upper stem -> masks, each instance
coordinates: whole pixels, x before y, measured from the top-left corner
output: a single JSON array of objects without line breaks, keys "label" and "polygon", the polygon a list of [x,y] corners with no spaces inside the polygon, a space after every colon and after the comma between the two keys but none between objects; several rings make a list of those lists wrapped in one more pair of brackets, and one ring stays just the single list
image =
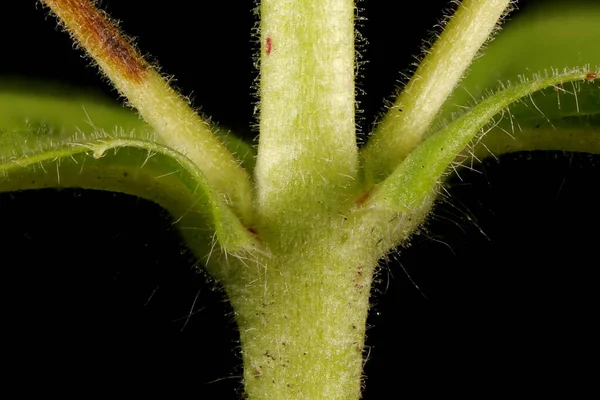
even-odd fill
[{"label": "upper stem", "polygon": [[261,19],[261,75],[260,90],[261,102],[259,151],[255,173],[258,188],[257,205],[259,213],[268,226],[284,224],[286,220],[297,228],[299,222],[306,221],[306,215],[311,214],[317,219],[322,215],[321,211],[328,212],[349,194],[357,173],[358,163],[354,115],[354,4],[352,0],[263,0],[260,5]]}]

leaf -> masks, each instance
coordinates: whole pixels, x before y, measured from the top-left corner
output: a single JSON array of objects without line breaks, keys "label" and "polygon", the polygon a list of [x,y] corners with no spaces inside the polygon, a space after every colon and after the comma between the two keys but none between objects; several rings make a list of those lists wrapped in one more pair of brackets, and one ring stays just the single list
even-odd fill
[{"label": "leaf", "polygon": [[[10,91],[0,93],[0,191],[8,191],[54,187],[76,187],[114,191],[140,196],[156,202],[170,211],[190,248],[200,257],[208,257],[217,242],[225,251],[236,252],[252,249],[256,245],[254,235],[245,228],[231,210],[211,189],[201,171],[187,158],[180,153],[154,141],[154,135],[145,124],[129,111],[100,101],[76,96],[69,99],[43,94],[23,94]],[[214,265],[209,265],[210,273],[220,277],[224,274]]]},{"label": "leaf", "polygon": [[[512,151],[546,149],[600,152],[600,78],[600,53],[597,40],[600,35],[600,6],[582,4],[577,8],[561,9],[548,7],[541,12],[523,16],[508,26],[489,47],[482,58],[475,63],[466,79],[449,100],[438,120],[437,127],[419,147],[415,149],[389,177],[373,189],[363,206],[406,212],[418,209],[435,195],[439,184],[450,167],[454,167],[466,160]],[[472,101],[483,98],[475,106]]]},{"label": "leaf", "polygon": [[600,152],[600,142],[595,132],[599,132],[600,96],[598,80],[594,81],[594,73],[600,65],[600,47],[597,42],[600,35],[600,5],[581,2],[564,3],[549,5],[519,15],[507,25],[473,65],[467,76],[449,99],[437,121],[437,130],[473,107],[474,100],[483,98],[510,85],[559,73],[577,66],[589,73],[588,83],[576,83],[560,84],[527,96],[521,101],[512,104],[496,119],[495,126],[464,155],[473,155],[478,159],[488,156],[523,150],[554,150]]},{"label": "leaf", "polygon": [[585,80],[588,72],[575,69],[561,74],[538,78],[506,89],[491,96],[480,103],[471,110],[426,140],[410,154],[394,172],[385,180],[374,188],[369,198],[364,204],[371,207],[406,212],[421,208],[422,204],[435,195],[438,184],[447,169],[454,161],[456,157],[491,119],[510,104],[521,98],[546,87],[579,80]]},{"label": "leaf", "polygon": [[[63,87],[27,82],[10,82],[0,81],[0,129],[7,131],[23,131],[33,129],[38,129],[38,125],[46,125],[59,126],[62,130],[73,133],[77,130],[90,133],[95,128],[110,132],[116,129],[125,132],[129,132],[133,130],[142,130],[149,133],[152,129],[131,110],[119,106],[102,98],[83,94],[75,90]],[[236,155],[243,167],[251,174],[255,164],[256,152],[254,148],[228,131],[214,129],[229,151]],[[152,140],[158,139],[152,134]],[[4,151],[0,147],[0,155]]]}]

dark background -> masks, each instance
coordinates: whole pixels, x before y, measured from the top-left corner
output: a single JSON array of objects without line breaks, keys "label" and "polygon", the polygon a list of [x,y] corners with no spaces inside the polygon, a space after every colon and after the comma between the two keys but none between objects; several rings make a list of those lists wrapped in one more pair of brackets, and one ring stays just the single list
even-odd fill
[{"label": "dark background", "polygon": [[[554,153],[518,154],[484,162],[477,173],[465,171],[448,185],[451,197],[440,200],[424,231],[411,241],[411,246],[384,263],[375,286],[367,342],[371,351],[366,366],[366,399],[427,397],[436,393],[483,397],[501,392],[553,390],[558,386],[580,388],[589,383],[593,370],[583,365],[592,361],[597,344],[597,228],[600,217],[595,189],[600,171],[600,159],[585,155]],[[25,393],[60,393],[68,397],[125,390],[140,395],[167,388],[172,398],[185,397],[235,399],[241,396],[241,363],[232,312],[218,287],[194,267],[198,264],[170,225],[170,216],[154,204],[124,195],[76,190],[47,191],[0,194],[0,237],[3,328],[2,363],[11,373],[5,376]],[[129,34],[137,37],[140,49],[159,60],[164,72],[177,77],[176,85],[204,112],[242,136],[252,138],[253,80],[252,2],[202,2],[202,11],[181,0],[152,3],[140,0],[103,1],[105,6]],[[408,6],[392,1],[362,1],[362,33],[369,41],[362,51],[366,60],[360,83],[363,132],[367,130],[403,72],[407,72],[429,30],[443,14],[447,1],[422,1]],[[59,82],[117,98],[116,92],[96,73],[41,7],[30,0],[3,7],[0,76]],[[534,1],[520,2],[522,10]]]}]

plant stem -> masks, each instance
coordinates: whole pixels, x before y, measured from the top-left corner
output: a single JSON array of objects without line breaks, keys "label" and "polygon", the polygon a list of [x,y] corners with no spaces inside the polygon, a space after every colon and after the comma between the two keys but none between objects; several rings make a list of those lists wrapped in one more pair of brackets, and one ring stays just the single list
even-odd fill
[{"label": "plant stem", "polygon": [[59,18],[74,38],[89,54],[119,91],[159,135],[162,142],[186,155],[202,170],[214,190],[222,196],[223,200],[233,205],[244,222],[249,223],[252,218],[251,189],[247,172],[239,166],[239,162],[225,147],[212,131],[209,123],[198,116],[184,99],[170,87],[167,81],[146,61],[132,44],[109,19],[104,12],[96,8],[91,0],[43,0]]},{"label": "plant stem", "polygon": [[222,282],[234,309],[240,333],[244,370],[245,391],[251,400],[282,399],[314,399],[359,400],[361,393],[364,358],[369,352],[363,352],[371,283],[378,261],[389,249],[409,237],[422,222],[432,203],[406,214],[385,210],[355,208],[345,217],[331,217],[332,225],[325,229],[321,227],[309,245],[267,254],[260,254],[255,259],[229,257],[231,274],[225,277]]},{"label": "plant stem", "polygon": [[489,37],[509,5],[511,0],[464,0],[446,26],[443,32],[420,64],[413,76],[379,124],[362,153],[367,177],[371,184],[375,184],[384,178],[419,144],[434,118],[461,78],[483,44]]},{"label": "plant stem", "polygon": [[244,365],[245,390],[250,399],[333,399],[356,400],[360,398],[363,362],[363,344],[371,281],[379,257],[373,249],[374,238],[367,238],[358,244],[351,230],[339,225],[338,235],[331,233],[322,243],[313,243],[314,247],[293,253],[277,254],[239,268],[237,277],[225,281],[224,286],[235,310],[239,328]]},{"label": "plant stem", "polygon": [[352,0],[263,0],[261,4],[261,77],[260,88],[261,102],[259,151],[255,173],[258,190],[257,203],[259,214],[268,227],[289,225],[301,230],[300,224],[307,226],[321,218],[323,211],[327,213],[347,198],[354,187],[358,166],[354,113],[354,4]]}]

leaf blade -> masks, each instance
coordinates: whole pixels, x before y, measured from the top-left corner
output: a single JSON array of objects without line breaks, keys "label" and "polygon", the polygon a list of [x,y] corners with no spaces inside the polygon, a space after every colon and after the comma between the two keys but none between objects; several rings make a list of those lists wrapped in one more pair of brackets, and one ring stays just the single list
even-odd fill
[{"label": "leaf blade", "polygon": [[[212,189],[200,169],[184,155],[159,143],[154,142],[154,135],[145,123],[128,111],[90,100],[67,100],[51,96],[30,95],[0,92],[0,191],[8,191],[54,187],[76,187],[114,191],[140,196],[156,202],[171,212],[188,244],[200,258],[208,255],[214,247],[214,234],[223,250],[232,252],[248,250],[257,247],[256,240],[230,208]],[[214,263],[208,269],[216,278],[223,274]]]},{"label": "leaf blade", "polygon": [[456,157],[491,119],[510,104],[536,91],[563,83],[575,81],[586,81],[589,73],[587,69],[576,69],[557,75],[541,77],[506,89],[491,96],[426,140],[410,154],[388,178],[374,188],[364,206],[369,207],[392,210],[399,212],[407,212],[418,209],[436,194],[436,189],[446,170],[454,162]]},{"label": "leaf blade", "polygon": [[[473,101],[524,79],[536,71],[538,75],[552,74],[575,65],[580,65],[589,72],[588,81],[592,81],[600,63],[600,50],[597,39],[600,35],[600,5],[587,2],[570,2],[567,7],[563,4],[550,4],[524,13],[508,23],[503,31],[490,45],[482,57],[475,61],[467,76],[445,105],[430,135],[473,107]],[[571,83],[552,87],[530,95],[521,102],[510,105],[501,121],[469,150],[469,154],[480,160],[485,157],[496,156],[509,152],[535,150],[552,150],[598,152],[598,140],[595,134],[600,128],[593,116],[600,113],[600,93],[597,86]]]}]

